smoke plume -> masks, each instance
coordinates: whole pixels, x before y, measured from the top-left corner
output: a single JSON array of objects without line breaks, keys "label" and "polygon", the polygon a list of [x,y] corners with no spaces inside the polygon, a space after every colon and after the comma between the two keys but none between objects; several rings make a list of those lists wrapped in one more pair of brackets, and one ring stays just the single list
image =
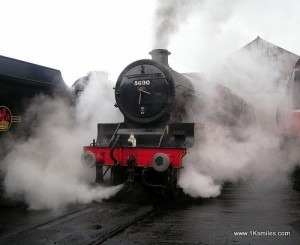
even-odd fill
[{"label": "smoke plume", "polygon": [[238,1],[234,0],[220,0],[216,1],[196,0],[188,0],[170,1],[158,0],[155,13],[153,29],[154,33],[154,41],[153,48],[165,48],[175,51],[176,55],[172,61],[180,72],[195,71],[205,72],[207,75],[215,69],[217,63],[237,47],[241,43],[235,32],[228,28],[234,20],[234,12],[237,5]]},{"label": "smoke plume", "polygon": [[13,143],[13,147],[1,163],[1,168],[5,174],[4,184],[6,195],[11,198],[24,201],[28,204],[29,208],[36,209],[57,209],[73,203],[88,203],[95,200],[100,201],[113,195],[120,189],[120,186],[112,187],[91,186],[90,183],[95,181],[95,169],[87,169],[82,166],[80,162],[80,158],[82,151],[82,147],[91,143],[92,139],[96,137],[97,131],[96,132],[98,122],[119,120],[118,112],[113,106],[114,97],[113,94],[113,84],[107,79],[107,75],[100,73],[92,73],[89,77],[89,83],[85,90],[80,96],[77,107],[70,104],[70,102],[62,98],[52,98],[42,95],[34,98],[23,117],[21,121],[29,123],[33,134],[26,140]]},{"label": "smoke plume", "polygon": [[154,40],[155,38],[154,48],[168,48],[171,36],[179,30],[180,24],[185,22],[190,13],[192,12],[195,7],[199,7],[204,0],[180,0],[176,1],[168,0],[158,0],[157,7],[155,15],[155,19],[154,28],[155,35]]}]

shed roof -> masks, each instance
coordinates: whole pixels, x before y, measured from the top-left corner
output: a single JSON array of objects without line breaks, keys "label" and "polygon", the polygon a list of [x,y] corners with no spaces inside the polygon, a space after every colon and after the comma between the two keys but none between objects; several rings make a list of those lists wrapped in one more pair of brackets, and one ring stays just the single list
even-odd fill
[{"label": "shed roof", "polygon": [[254,40],[237,50],[233,55],[236,53],[237,53],[246,49],[247,50],[251,51],[252,50],[264,50],[269,49],[278,50],[278,53],[286,53],[286,54],[299,57],[299,55],[293,53],[285,49],[278,46],[263,39],[259,36],[257,36]]}]

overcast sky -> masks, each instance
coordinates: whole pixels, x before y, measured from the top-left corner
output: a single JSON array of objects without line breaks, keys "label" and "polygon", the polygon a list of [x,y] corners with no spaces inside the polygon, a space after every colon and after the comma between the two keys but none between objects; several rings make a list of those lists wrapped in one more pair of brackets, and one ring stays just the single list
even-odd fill
[{"label": "overcast sky", "polygon": [[[108,71],[111,80],[115,80],[124,67],[138,59],[149,58],[148,52],[153,48],[168,48],[172,53],[169,64],[175,69],[181,72],[205,71],[228,55],[259,36],[265,40],[300,55],[300,35],[298,28],[300,21],[300,5],[298,0],[198,0],[201,4],[189,9],[185,16],[179,15],[177,28],[171,33],[168,47],[155,47],[154,35],[156,28],[155,24],[158,1],[153,0],[13,0],[0,0],[1,7],[0,24],[0,55],[7,56],[61,70],[65,82],[70,86],[75,80],[93,70]],[[185,5],[190,4],[186,0]]]}]

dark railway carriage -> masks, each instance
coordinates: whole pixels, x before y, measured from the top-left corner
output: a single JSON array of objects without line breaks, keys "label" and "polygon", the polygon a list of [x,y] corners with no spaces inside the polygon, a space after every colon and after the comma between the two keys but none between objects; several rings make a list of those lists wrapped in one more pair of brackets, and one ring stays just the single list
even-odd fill
[{"label": "dark railway carriage", "polygon": [[[124,123],[98,124],[98,135],[89,146],[85,146],[81,159],[83,164],[87,166],[96,166],[96,181],[103,182],[103,165],[111,169],[111,184],[115,185],[125,182],[132,183],[136,181],[141,181],[146,185],[152,187],[158,187],[173,194],[177,192],[177,183],[179,171],[182,166],[182,159],[186,153],[188,148],[192,148],[194,141],[194,122],[192,110],[196,97],[203,95],[195,91],[192,82],[192,74],[181,74],[169,68],[168,59],[169,51],[161,49],[151,51],[152,60],[138,60],[127,66],[121,73],[116,83],[115,90],[116,107],[118,107],[124,116]],[[228,107],[227,113],[232,113],[231,117],[237,116],[233,113],[245,114],[247,105],[242,99],[228,92],[227,97],[219,95],[218,101],[222,104],[222,107]],[[235,109],[231,103],[243,102],[243,105]]]}]

